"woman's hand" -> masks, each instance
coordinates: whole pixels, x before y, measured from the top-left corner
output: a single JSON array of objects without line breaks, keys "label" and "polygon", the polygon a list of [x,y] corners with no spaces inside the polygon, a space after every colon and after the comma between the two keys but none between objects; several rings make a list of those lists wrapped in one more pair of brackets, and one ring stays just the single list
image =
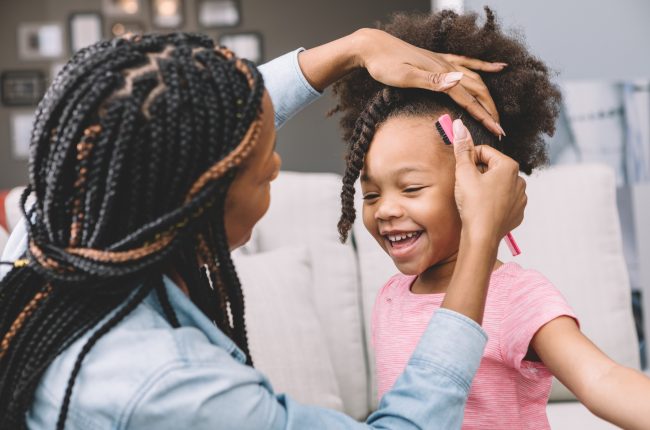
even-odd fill
[{"label": "woman's hand", "polygon": [[317,89],[322,90],[354,69],[360,67],[365,67],[374,79],[390,86],[420,88],[447,93],[451,98],[497,136],[506,135],[499,124],[499,116],[495,105],[483,81],[472,69],[487,72],[498,72],[506,68],[506,63],[491,63],[455,55],[435,53],[411,45],[383,31],[375,29],[361,29],[350,35],[318,47],[302,52],[299,58],[301,69],[311,85]]},{"label": "woman's hand", "polygon": [[451,54],[440,54],[413,46],[383,31],[375,29],[362,29],[355,33],[359,39],[358,60],[359,67],[365,67],[374,79],[388,85],[396,87],[414,87],[447,93],[452,99],[497,136],[505,134],[499,123],[498,112],[486,86],[478,74],[470,69],[488,72],[499,72],[506,67],[506,63],[493,63]]},{"label": "woman's hand", "polygon": [[525,181],[518,175],[518,163],[495,149],[486,145],[475,147],[471,136],[461,120],[457,119],[453,122],[454,140],[454,151],[456,159],[456,171],[455,196],[462,223],[463,232],[472,236],[492,240],[497,244],[508,232],[516,227],[522,222],[527,201]]}]

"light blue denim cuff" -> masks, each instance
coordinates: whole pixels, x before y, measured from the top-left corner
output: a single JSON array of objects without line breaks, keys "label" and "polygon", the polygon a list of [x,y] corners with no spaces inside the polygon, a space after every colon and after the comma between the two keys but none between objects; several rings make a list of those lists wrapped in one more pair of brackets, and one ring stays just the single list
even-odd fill
[{"label": "light blue denim cuff", "polygon": [[298,61],[298,54],[305,48],[299,48],[260,66],[259,69],[264,78],[265,86],[268,91],[274,106],[275,114],[275,124],[277,130],[288,120],[298,112],[322,95],[322,94],[312,87],[303,74]]},{"label": "light blue denim cuff", "polygon": [[446,373],[468,392],[475,374],[479,366],[488,337],[485,331],[476,322],[461,314],[441,307],[436,311],[411,358],[409,364],[417,366],[433,367],[446,370]]}]

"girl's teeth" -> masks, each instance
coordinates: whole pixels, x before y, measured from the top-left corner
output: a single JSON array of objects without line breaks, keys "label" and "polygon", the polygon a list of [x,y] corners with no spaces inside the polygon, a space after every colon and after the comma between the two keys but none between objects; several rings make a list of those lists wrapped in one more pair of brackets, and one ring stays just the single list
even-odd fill
[{"label": "girl's teeth", "polygon": [[407,238],[411,238],[417,235],[418,232],[411,232],[407,233],[404,233],[396,235],[388,235],[388,239],[392,242],[394,242],[403,240]]}]

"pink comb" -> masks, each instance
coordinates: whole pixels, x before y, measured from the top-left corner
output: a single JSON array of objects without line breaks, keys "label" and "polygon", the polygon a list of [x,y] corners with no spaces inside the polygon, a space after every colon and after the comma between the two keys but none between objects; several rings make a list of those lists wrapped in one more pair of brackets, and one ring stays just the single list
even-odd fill
[{"label": "pink comb", "polygon": [[[436,123],[436,127],[444,143],[448,145],[452,144],[454,140],[453,127],[453,123],[451,118],[448,114],[444,114],[438,118]],[[509,232],[504,238],[505,241],[513,257],[521,254],[521,251],[512,234]]]},{"label": "pink comb", "polygon": [[453,127],[452,119],[448,114],[444,114],[438,118],[436,125],[444,143],[448,145],[452,144],[454,140]]}]

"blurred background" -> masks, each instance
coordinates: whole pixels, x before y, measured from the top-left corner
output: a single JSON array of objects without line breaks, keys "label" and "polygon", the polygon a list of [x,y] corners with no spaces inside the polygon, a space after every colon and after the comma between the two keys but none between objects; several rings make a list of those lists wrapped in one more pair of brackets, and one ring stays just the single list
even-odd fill
[{"label": "blurred background", "polygon": [[[161,31],[199,31],[207,34],[244,56],[261,63],[301,46],[308,48],[337,38],[386,18],[394,11],[426,11],[444,8],[481,11],[485,1],[469,0],[339,0],[316,1],[294,0],[0,0],[0,191],[26,184],[29,136],[35,107],[53,77],[74,51],[98,40],[132,32]],[[564,94],[564,102],[555,137],[549,140],[552,162],[556,164],[600,162],[610,166],[616,174],[618,208],[642,357],[645,360],[642,314],[642,301],[650,310],[650,294],[642,295],[643,290],[650,291],[650,233],[647,221],[650,217],[650,55],[648,48],[650,4],[647,0],[622,0],[618,2],[549,0],[532,2],[513,0],[492,0],[488,2],[505,27],[524,35],[531,49],[557,72],[557,80]],[[340,138],[335,118],[326,119],[326,113],[335,103],[326,95],[279,131],[278,146],[286,170],[342,173],[344,146]]]}]

